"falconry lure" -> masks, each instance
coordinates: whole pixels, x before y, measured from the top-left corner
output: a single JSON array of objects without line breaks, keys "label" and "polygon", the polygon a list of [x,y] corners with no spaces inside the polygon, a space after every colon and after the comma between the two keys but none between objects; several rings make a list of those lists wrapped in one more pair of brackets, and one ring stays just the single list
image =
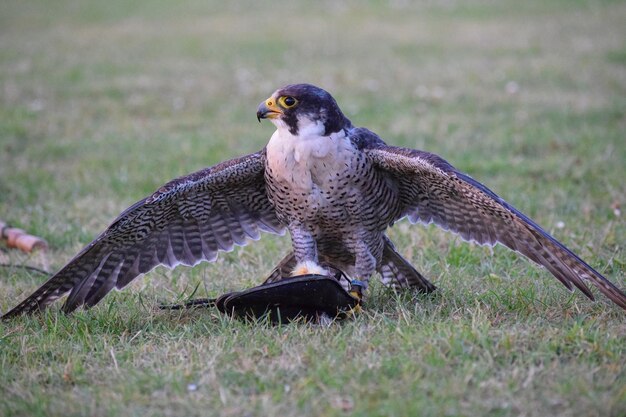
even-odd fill
[{"label": "falconry lure", "polygon": [[439,156],[426,152],[386,145],[376,134],[364,128],[354,127],[328,92],[312,85],[296,84],[279,89],[258,106],[257,119],[269,119],[277,128],[266,147],[259,152],[234,159],[169,182],[151,195],[128,208],[99,236],[30,296],[2,317],[7,318],[44,309],[55,300],[69,292],[62,310],[69,313],[81,305],[94,306],[112,289],[121,289],[138,276],[161,264],[172,268],[180,264],[192,266],[202,261],[214,261],[218,253],[259,238],[261,231],[279,234],[289,231],[294,248],[270,274],[268,281],[275,281],[286,275],[327,274],[327,268],[339,268],[366,288],[370,277],[377,271],[385,284],[431,292],[436,288],[399,254],[385,232],[395,222],[407,216],[410,222],[434,223],[480,245],[500,243],[545,267],[570,290],[575,286],[593,300],[593,295],[584,282],[591,283],[621,308],[626,309],[626,295],[614,285],[535,223],[479,182],[457,170]]}]

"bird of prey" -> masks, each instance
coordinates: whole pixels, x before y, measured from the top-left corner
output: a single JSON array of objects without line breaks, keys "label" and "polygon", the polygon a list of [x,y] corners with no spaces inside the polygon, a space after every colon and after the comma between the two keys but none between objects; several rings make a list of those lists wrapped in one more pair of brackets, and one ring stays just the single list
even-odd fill
[{"label": "bird of prey", "polygon": [[202,261],[214,261],[218,253],[259,238],[259,231],[281,234],[288,230],[294,248],[269,275],[268,282],[286,275],[325,274],[329,266],[345,271],[352,279],[362,281],[365,291],[370,277],[377,272],[385,284],[431,292],[436,288],[397,252],[385,230],[404,217],[411,222],[433,223],[470,241],[491,245],[500,243],[545,267],[570,290],[575,286],[592,300],[594,296],[584,282],[589,282],[621,308],[626,309],[626,294],[530,219],[478,181],[461,172],[437,155],[423,151],[390,146],[368,129],[354,126],[344,115],[331,95],[323,89],[307,84],[295,84],[280,88],[258,106],[257,119],[269,119],[277,127],[265,148],[258,152],[225,162],[174,180],[125,210],[109,227],[31,295],[2,317],[7,318],[44,309],[55,300],[69,292],[62,310],[70,312],[81,306],[92,307],[113,289],[121,289],[138,276],[161,264],[171,268],[180,264],[192,266]]}]

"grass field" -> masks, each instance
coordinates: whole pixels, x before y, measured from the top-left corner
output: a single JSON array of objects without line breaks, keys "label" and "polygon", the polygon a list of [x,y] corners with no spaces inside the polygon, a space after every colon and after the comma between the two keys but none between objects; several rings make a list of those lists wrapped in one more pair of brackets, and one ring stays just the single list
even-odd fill
[{"label": "grass field", "polygon": [[[490,1],[368,2],[298,1],[262,6],[259,2],[173,1],[4,1],[0,5],[0,219],[48,239],[50,251],[29,256],[0,246],[0,264],[24,264],[57,270],[96,235],[122,210],[172,178],[263,147],[272,132],[271,124],[255,122],[256,105],[276,88],[290,82],[311,82],[331,91],[354,124],[367,126],[392,144],[432,151],[481,181],[539,223],[619,286],[626,289],[626,3],[619,1]],[[7,416],[195,416],[626,416],[626,315],[600,295],[594,304],[579,293],[571,294],[547,272],[500,247],[492,250],[466,243],[439,229],[399,223],[390,233],[398,246],[440,289],[433,297],[391,292],[375,283],[365,312],[354,320],[330,327],[249,325],[223,318],[211,310],[173,313],[155,310],[158,303],[184,300],[198,286],[197,296],[209,296],[258,284],[288,249],[290,239],[265,236],[260,242],[221,256],[216,263],[169,271],[158,268],[123,291],[109,296],[94,309],[65,317],[55,307],[45,314],[0,323],[0,414]],[[5,311],[45,280],[43,276],[17,268],[0,268],[0,311]]]}]

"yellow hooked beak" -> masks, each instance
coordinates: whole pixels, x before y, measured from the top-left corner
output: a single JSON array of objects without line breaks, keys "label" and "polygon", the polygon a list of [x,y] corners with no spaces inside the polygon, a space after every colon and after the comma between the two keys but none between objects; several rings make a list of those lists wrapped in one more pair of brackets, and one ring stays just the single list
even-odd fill
[{"label": "yellow hooked beak", "polygon": [[278,117],[284,113],[278,106],[274,98],[271,97],[266,100],[260,103],[257,109],[257,118],[260,123],[260,119],[273,119]]}]

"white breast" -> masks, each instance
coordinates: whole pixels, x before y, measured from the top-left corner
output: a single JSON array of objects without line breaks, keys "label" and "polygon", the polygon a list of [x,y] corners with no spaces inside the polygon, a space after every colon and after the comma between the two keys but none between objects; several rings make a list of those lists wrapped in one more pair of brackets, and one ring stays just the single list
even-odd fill
[{"label": "white breast", "polygon": [[354,153],[354,147],[343,131],[326,136],[321,136],[324,127],[319,124],[312,123],[300,129],[298,136],[294,136],[286,129],[279,128],[272,136],[267,146],[267,161],[275,180],[281,183],[287,183],[294,192],[301,193],[315,193],[324,188],[330,178],[334,178],[338,172],[342,173],[350,166]]}]

